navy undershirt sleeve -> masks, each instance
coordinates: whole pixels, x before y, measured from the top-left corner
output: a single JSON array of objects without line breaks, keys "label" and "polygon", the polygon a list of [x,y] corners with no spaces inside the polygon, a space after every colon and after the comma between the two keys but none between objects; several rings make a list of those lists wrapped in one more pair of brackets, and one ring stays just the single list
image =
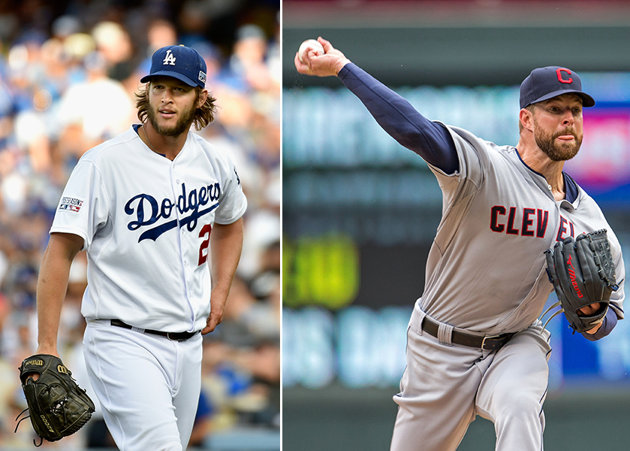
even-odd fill
[{"label": "navy undershirt sleeve", "polygon": [[440,169],[447,174],[451,174],[459,169],[459,165],[455,146],[451,136],[443,126],[429,120],[422,115],[406,100],[354,64],[350,62],[342,68],[338,76],[345,86],[358,97],[378,123],[387,133],[403,146],[417,153],[427,162]]},{"label": "navy undershirt sleeve", "polygon": [[608,335],[613,329],[617,323],[617,316],[613,309],[609,308],[607,312],[602,325],[598,331],[594,334],[582,333],[585,338],[591,341],[595,341],[600,339]]},{"label": "navy undershirt sleeve", "polygon": [[565,187],[565,197],[569,202],[573,203],[577,198],[579,193],[578,191],[578,187],[575,181],[567,174],[563,172],[564,181]]}]

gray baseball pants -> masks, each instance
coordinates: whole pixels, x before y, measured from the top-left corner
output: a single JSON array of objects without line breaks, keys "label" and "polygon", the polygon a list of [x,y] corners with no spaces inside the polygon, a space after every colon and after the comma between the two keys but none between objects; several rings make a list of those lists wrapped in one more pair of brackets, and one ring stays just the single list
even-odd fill
[{"label": "gray baseball pants", "polygon": [[407,356],[407,367],[400,382],[401,392],[393,397],[399,407],[391,444],[391,451],[444,451],[455,450],[463,438],[471,422],[479,415],[494,423],[497,438],[496,450],[505,451],[521,450],[541,451],[543,446],[544,414],[542,408],[547,391],[548,375],[548,360],[551,350],[549,343],[550,334],[539,321],[515,335],[498,351],[489,351],[441,342],[421,329],[424,313],[415,307],[408,329]]}]

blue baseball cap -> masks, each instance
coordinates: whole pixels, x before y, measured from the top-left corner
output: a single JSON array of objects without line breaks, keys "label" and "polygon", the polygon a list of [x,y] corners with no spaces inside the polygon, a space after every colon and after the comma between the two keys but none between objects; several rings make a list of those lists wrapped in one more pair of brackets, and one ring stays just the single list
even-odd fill
[{"label": "blue baseball cap", "polygon": [[159,76],[166,76],[175,78],[190,86],[204,88],[206,80],[206,63],[199,53],[194,49],[181,45],[164,46],[153,53],[150,72],[140,80],[143,84],[149,81],[154,77]]},{"label": "blue baseball cap", "polygon": [[553,98],[560,95],[570,93],[574,93],[583,98],[583,107],[591,107],[595,105],[594,99],[582,90],[581,80],[578,74],[567,68],[556,66],[546,66],[548,67],[537,68],[531,71],[531,72],[520,85],[520,107],[524,108],[532,104]]}]

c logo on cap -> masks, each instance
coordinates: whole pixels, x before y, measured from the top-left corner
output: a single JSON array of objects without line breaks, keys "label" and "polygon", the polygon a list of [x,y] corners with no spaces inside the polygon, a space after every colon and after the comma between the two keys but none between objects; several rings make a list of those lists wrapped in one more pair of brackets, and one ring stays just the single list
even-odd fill
[{"label": "c logo on cap", "polygon": [[[571,76],[570,78],[571,72],[569,69],[563,68],[558,68],[556,71],[557,77],[559,82],[569,84],[573,82],[573,78]],[[565,79],[564,77],[563,79],[563,72],[567,72],[566,73],[569,77]]]}]

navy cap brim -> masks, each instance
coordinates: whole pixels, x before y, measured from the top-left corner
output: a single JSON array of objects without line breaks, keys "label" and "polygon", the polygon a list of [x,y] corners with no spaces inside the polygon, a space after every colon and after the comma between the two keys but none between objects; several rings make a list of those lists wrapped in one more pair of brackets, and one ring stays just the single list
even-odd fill
[{"label": "navy cap brim", "polygon": [[145,76],[140,80],[141,83],[145,83],[149,82],[153,78],[163,76],[174,78],[179,80],[183,82],[189,86],[195,87],[200,85],[189,78],[177,72],[169,71],[159,71]]},{"label": "navy cap brim", "polygon": [[530,105],[544,101],[564,94],[568,94],[573,93],[579,95],[583,100],[583,107],[593,107],[595,104],[595,100],[589,95],[581,91],[577,90],[571,90],[561,89],[547,94],[537,99],[522,107],[524,108]]}]

